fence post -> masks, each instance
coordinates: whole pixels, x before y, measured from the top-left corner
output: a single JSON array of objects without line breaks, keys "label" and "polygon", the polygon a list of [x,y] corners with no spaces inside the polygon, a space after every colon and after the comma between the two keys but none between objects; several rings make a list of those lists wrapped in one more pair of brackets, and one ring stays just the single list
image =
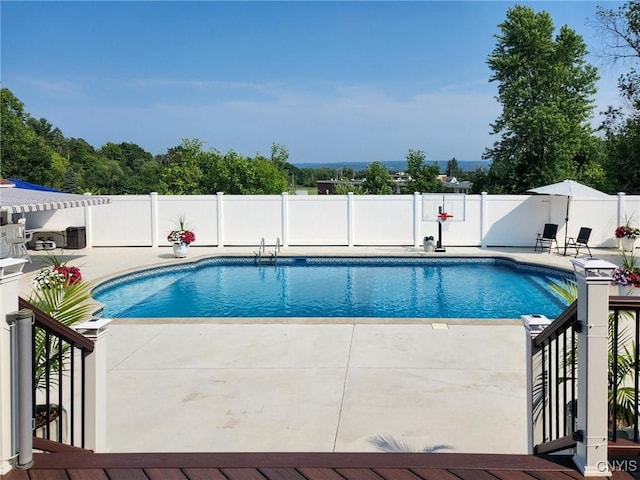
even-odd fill
[{"label": "fence post", "polygon": [[481,244],[481,248],[487,248],[486,238],[487,222],[487,203],[488,193],[483,191],[480,198],[480,230]]},{"label": "fence post", "polygon": [[13,373],[12,390],[13,416],[12,425],[14,448],[17,446],[18,457],[17,468],[22,469],[29,469],[33,464],[33,411],[32,407],[33,391],[32,362],[33,364],[32,337],[33,314],[30,310],[24,309],[8,315],[8,323],[15,328],[15,334],[12,351],[12,369]]},{"label": "fence post", "polygon": [[[85,244],[86,248],[90,248],[93,246],[92,223],[92,211],[91,206],[85,205],[84,208],[84,213],[85,235]],[[83,194],[87,196],[93,195],[89,191]]]},{"label": "fence post", "polygon": [[82,406],[85,410],[85,443],[84,447],[98,453],[107,451],[106,438],[107,384],[107,331],[112,319],[100,318],[81,323],[73,326],[74,329],[94,342],[94,350],[85,358],[85,366],[86,370],[85,385],[86,404]]},{"label": "fence post", "polygon": [[353,192],[348,192],[347,195],[347,238],[349,247],[354,247],[354,196]]},{"label": "fence post", "polygon": [[600,476],[609,474],[607,450],[608,446],[608,338],[609,288],[612,272],[616,265],[596,258],[578,258],[572,260],[578,285],[577,319],[578,323],[578,376],[577,429],[574,438],[577,442],[577,451],[572,459],[584,476]]},{"label": "fence post", "polygon": [[158,198],[158,192],[152,192],[149,194],[150,202],[151,230],[151,239],[152,247],[158,247],[159,244],[158,239],[158,206],[157,202]]},{"label": "fence post", "polygon": [[282,200],[281,220],[282,224],[282,238],[281,247],[288,247],[289,220],[288,207],[289,200],[289,196],[288,192],[282,192],[281,198]]},{"label": "fence post", "polygon": [[6,320],[7,314],[18,310],[18,286],[24,264],[27,263],[25,259],[4,258],[0,260],[0,397],[0,475],[3,475],[12,469],[12,465],[16,450],[13,445],[12,416],[11,355],[11,338],[10,329]]},{"label": "fence post", "polygon": [[421,230],[422,224],[422,198],[420,192],[414,192],[414,216],[413,220],[414,226],[413,230],[414,232],[414,247],[418,247],[422,246]]},{"label": "fence post", "polygon": [[216,207],[217,214],[216,218],[217,224],[218,246],[219,248],[224,247],[224,232],[223,209],[223,198],[224,192],[217,192],[216,194],[217,198]]}]

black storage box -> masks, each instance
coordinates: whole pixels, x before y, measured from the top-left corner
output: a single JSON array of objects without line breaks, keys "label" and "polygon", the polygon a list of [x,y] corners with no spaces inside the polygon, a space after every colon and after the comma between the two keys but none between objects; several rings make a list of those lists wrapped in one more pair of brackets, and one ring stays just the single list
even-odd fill
[{"label": "black storage box", "polygon": [[86,247],[86,227],[82,226],[77,226],[73,227],[66,227],[66,249],[81,249]]}]

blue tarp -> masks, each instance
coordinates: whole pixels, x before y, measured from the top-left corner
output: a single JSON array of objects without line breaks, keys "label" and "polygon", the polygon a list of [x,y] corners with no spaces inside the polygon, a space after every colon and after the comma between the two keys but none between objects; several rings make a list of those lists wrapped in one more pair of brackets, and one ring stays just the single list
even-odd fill
[{"label": "blue tarp", "polygon": [[52,188],[43,186],[12,178],[8,178],[7,180],[15,184],[15,187],[18,188],[33,190],[51,192],[56,192],[60,193],[60,191]]}]

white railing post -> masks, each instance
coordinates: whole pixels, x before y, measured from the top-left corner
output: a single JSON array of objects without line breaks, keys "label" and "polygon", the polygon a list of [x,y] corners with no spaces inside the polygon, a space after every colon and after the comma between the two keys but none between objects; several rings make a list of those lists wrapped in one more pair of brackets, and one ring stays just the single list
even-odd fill
[{"label": "white railing post", "polygon": [[610,475],[607,452],[608,446],[608,339],[609,289],[612,271],[616,268],[615,264],[594,258],[578,258],[572,260],[578,285],[577,315],[578,327],[578,361],[577,430],[574,437],[577,441],[577,451],[572,459],[584,476],[597,476]]},{"label": "white railing post", "polygon": [[223,205],[223,198],[224,192],[217,192],[216,195],[217,200],[216,203],[217,221],[216,219],[217,224],[218,246],[220,248],[224,247],[224,221],[223,216],[224,212]]},{"label": "white railing post", "polygon": [[158,226],[158,202],[157,204],[158,196],[158,192],[152,192],[149,194],[150,204],[151,228],[151,239],[152,247],[158,247],[159,243]]},{"label": "white railing post", "polygon": [[288,211],[289,196],[288,192],[282,192],[282,208],[281,212],[282,230],[282,239],[281,246],[288,247],[289,216]]},{"label": "white railing post", "polygon": [[26,260],[22,259],[6,258],[0,260],[0,398],[0,476],[11,470],[17,451],[17,447],[14,443],[15,434],[12,430],[12,402],[11,361],[11,338],[10,327],[6,320],[9,313],[18,310],[18,294],[19,280],[22,275],[22,269]]},{"label": "white railing post", "polygon": [[107,452],[106,438],[107,410],[107,332],[110,319],[100,318],[72,326],[74,329],[94,342],[94,350],[85,359],[85,392],[86,404],[82,406],[85,410],[85,443],[84,447],[98,453]]},{"label": "white railing post", "polygon": [[33,375],[32,371],[33,353],[32,348],[33,314],[31,310],[23,309],[8,315],[8,321],[14,330],[14,340],[12,344],[12,371],[15,378],[12,382],[13,412],[12,426],[14,451],[16,446],[18,455],[16,465],[17,469],[29,469],[33,464]]}]

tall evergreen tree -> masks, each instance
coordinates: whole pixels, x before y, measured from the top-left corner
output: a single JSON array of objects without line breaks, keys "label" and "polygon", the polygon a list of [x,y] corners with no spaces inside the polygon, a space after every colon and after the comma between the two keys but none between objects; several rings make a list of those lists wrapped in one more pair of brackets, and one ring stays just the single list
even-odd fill
[{"label": "tall evergreen tree", "polygon": [[498,99],[502,106],[502,113],[492,125],[492,133],[500,136],[500,140],[484,152],[483,158],[492,160],[489,183],[493,193],[523,193],[529,188],[577,176],[578,164],[576,160],[588,155],[592,132],[589,121],[592,115],[597,76],[596,68],[586,62],[587,49],[582,37],[567,26],[562,26],[554,39],[554,25],[548,12],[535,13],[530,7],[518,5],[507,10],[507,19],[499,25],[501,33],[496,35],[497,44],[487,61],[493,73],[489,81],[498,83]]}]

